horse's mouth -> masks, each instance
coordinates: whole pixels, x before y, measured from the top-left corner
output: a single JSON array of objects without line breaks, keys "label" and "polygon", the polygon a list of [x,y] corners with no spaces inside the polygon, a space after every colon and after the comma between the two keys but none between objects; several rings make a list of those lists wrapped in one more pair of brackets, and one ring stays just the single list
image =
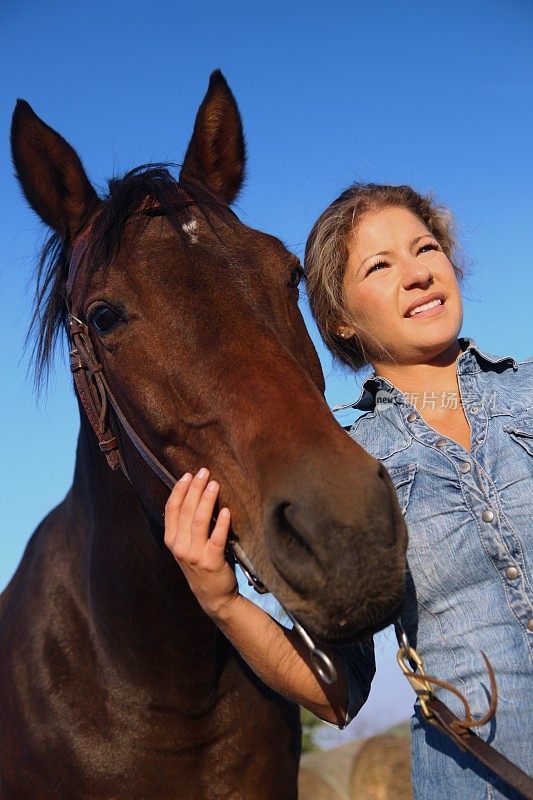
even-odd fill
[{"label": "horse's mouth", "polygon": [[[355,644],[369,638],[376,633],[392,624],[398,619],[403,603],[403,592],[401,598],[389,605],[385,614],[381,614],[381,609],[375,613],[368,609],[363,610],[365,618],[375,616],[375,620],[361,627],[357,622],[357,615],[344,611],[336,621],[333,617],[326,625],[316,623],[313,618],[314,614],[307,609],[300,608],[294,611],[288,609],[317,643],[328,645],[342,645]],[[240,567],[248,581],[249,585],[253,586],[259,594],[270,593],[270,589],[260,578],[254,568],[253,564],[236,538],[232,537],[230,541],[231,555]],[[293,590],[298,587],[292,587],[290,581],[276,568],[279,575]],[[283,604],[279,601],[283,609]]]},{"label": "horse's mouth", "polygon": [[354,644],[361,642],[368,639],[377,633],[395,622],[399,618],[403,604],[403,597],[400,601],[393,605],[391,610],[385,615],[378,618],[375,622],[368,624],[363,627],[359,627],[346,623],[342,623],[325,631],[319,631],[315,629],[312,623],[303,622],[304,626],[317,642],[324,645],[339,646]]}]

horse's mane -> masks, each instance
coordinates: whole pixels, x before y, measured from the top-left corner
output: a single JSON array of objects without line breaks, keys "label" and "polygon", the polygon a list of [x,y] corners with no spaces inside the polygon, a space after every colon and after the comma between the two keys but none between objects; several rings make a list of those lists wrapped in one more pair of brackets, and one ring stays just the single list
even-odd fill
[{"label": "horse's mane", "polygon": [[[236,221],[233,211],[200,185],[179,183],[169,170],[176,165],[168,163],[154,163],[137,167],[120,177],[113,177],[108,182],[108,193],[102,200],[91,227],[91,239],[87,251],[87,281],[97,269],[105,268],[112,260],[120,247],[125,224],[130,217],[136,213],[147,196],[153,198],[179,234],[187,253],[190,247],[190,238],[183,233],[182,225],[191,215],[186,213],[191,200],[212,228],[213,214],[230,226]],[[67,315],[66,292],[71,242],[65,240],[56,232],[48,237],[41,251],[37,267],[33,310],[25,344],[31,348],[31,362],[36,390],[40,390],[47,382],[56,345],[66,330]],[[146,214],[147,223],[151,215],[149,209]]]}]

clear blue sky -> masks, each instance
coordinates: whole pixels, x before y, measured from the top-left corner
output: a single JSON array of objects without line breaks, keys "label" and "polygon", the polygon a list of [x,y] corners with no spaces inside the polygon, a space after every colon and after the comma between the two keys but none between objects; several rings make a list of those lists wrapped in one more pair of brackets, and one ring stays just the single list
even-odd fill
[{"label": "clear blue sky", "polygon": [[[533,240],[533,5],[527,0],[449,0],[445,3],[392,0],[317,3],[273,0],[265,5],[237,2],[93,2],[85,4],[54,0],[23,0],[0,8],[0,132],[0,188],[3,206],[0,218],[0,369],[2,376],[0,587],[8,581],[36,524],[64,495],[70,483],[78,421],[67,366],[60,358],[47,398],[37,405],[21,351],[31,305],[32,273],[43,231],[23,201],[11,173],[7,142],[11,111],[18,96],[27,99],[41,116],[75,145],[93,182],[101,188],[109,176],[150,160],[181,160],[211,69],[221,67],[240,104],[249,146],[248,182],[237,207],[246,222],[278,235],[300,255],[314,218],[345,185],[354,180],[412,184],[421,191],[433,190],[455,212],[462,244],[472,263],[472,276],[465,285],[465,334],[473,336],[486,351],[525,357],[531,354]],[[408,714],[411,696],[394,671],[392,648],[385,635],[378,644],[383,664],[370,709],[347,732],[371,728],[371,713],[383,724]],[[313,332],[327,377],[327,396],[331,404],[351,400],[357,394],[356,379],[336,370]]]}]

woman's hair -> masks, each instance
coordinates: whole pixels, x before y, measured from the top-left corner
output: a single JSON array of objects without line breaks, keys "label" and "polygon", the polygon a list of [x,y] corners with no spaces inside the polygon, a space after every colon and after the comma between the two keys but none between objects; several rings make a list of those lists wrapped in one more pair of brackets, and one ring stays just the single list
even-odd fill
[{"label": "woman's hair", "polygon": [[360,337],[356,335],[346,339],[337,334],[339,323],[361,328],[350,315],[345,305],[343,282],[350,240],[356,233],[358,225],[365,214],[393,206],[405,208],[419,218],[433,235],[452,264],[458,280],[464,276],[464,269],[458,263],[458,246],[454,233],[453,219],[450,211],[436,203],[432,195],[421,195],[408,185],[393,186],[368,183],[354,183],[332,202],[314,224],[307,241],[304,261],[308,298],[313,315],[325,344],[335,357],[356,371],[366,365],[369,361]]}]

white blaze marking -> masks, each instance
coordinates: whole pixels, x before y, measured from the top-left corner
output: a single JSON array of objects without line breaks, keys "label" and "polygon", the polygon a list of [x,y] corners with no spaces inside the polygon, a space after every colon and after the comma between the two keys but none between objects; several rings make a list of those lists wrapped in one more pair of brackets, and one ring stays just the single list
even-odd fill
[{"label": "white blaze marking", "polygon": [[193,218],[182,225],[182,229],[185,233],[189,235],[191,243],[194,244],[198,242],[198,238],[195,234],[198,226],[197,220]]}]

